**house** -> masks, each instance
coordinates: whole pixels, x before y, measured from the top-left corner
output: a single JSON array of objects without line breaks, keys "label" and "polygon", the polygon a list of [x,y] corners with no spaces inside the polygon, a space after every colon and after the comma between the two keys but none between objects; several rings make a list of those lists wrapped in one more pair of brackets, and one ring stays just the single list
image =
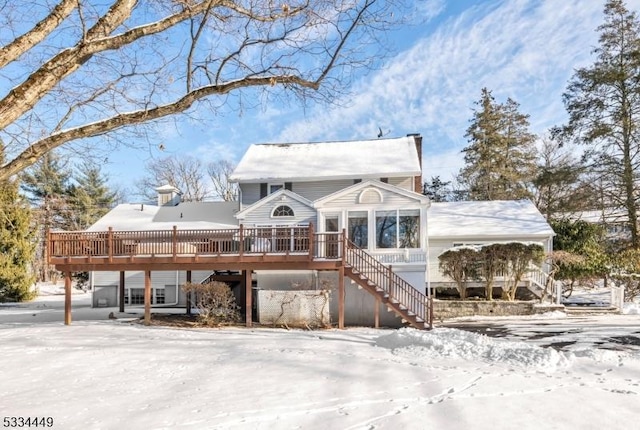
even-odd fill
[{"label": "house", "polygon": [[[239,202],[180,202],[179,190],[167,185],[159,188],[155,204],[120,204],[84,233],[51,234],[51,261],[64,271],[89,270],[94,306],[138,305],[185,306],[188,299],[178,287],[185,282],[202,282],[213,279],[228,281],[245,311],[248,326],[252,320],[265,321],[283,308],[272,303],[274,291],[284,294],[293,291],[300,300],[326,300],[319,306],[341,325],[376,325],[397,326],[406,322],[418,327],[428,326],[430,282],[446,282],[437,272],[437,254],[456,244],[517,240],[536,241],[550,249],[553,232],[530,202],[484,202],[432,203],[422,193],[422,136],[413,133],[401,138],[338,142],[251,145],[230,178],[239,185]],[[324,299],[304,296],[301,292],[322,291]]]}]

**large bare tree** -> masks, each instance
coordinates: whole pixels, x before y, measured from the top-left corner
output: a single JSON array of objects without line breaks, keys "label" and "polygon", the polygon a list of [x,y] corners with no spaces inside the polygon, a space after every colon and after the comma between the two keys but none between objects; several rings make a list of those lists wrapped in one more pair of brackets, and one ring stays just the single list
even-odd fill
[{"label": "large bare tree", "polygon": [[150,200],[154,200],[157,196],[155,189],[159,186],[170,185],[177,188],[181,192],[183,201],[202,201],[212,196],[211,192],[206,183],[206,178],[203,164],[199,159],[186,155],[174,155],[163,158],[155,159],[147,163],[146,168],[147,174],[136,183],[138,191],[138,195],[142,196]]},{"label": "large bare tree", "polygon": [[230,162],[226,160],[217,160],[219,161],[210,162],[207,166],[207,171],[215,198],[227,201],[234,201],[238,199],[239,187],[237,183],[230,182],[230,177],[236,167]]},{"label": "large bare tree", "polygon": [[373,66],[385,51],[377,37],[398,19],[403,0],[287,0],[278,2],[265,0],[113,0],[98,2],[83,0],[28,0],[17,2],[0,0],[0,123],[0,138],[5,142],[7,159],[0,167],[0,179],[7,179],[31,165],[52,149],[73,142],[105,146],[105,142],[127,143],[131,141],[131,132],[144,132],[142,125],[183,112],[193,112],[195,102],[207,100],[206,108],[214,113],[232,104],[239,110],[265,100],[264,96],[330,99],[348,85],[356,68]]}]

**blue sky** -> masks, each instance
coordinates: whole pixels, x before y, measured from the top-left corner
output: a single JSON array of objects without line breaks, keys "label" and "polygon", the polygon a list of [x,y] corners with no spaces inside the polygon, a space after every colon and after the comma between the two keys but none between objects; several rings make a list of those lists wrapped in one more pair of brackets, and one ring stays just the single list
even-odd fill
[{"label": "blue sky", "polygon": [[[464,135],[482,87],[489,88],[499,103],[511,97],[521,104],[521,112],[530,115],[531,131],[543,135],[551,126],[561,124],[566,116],[561,96],[575,68],[592,64],[593,58],[591,52],[597,43],[596,27],[602,23],[603,0],[433,0],[421,2],[422,23],[391,34],[398,51],[391,53],[384,66],[356,80],[350,92],[334,106],[318,105],[304,109],[294,104],[268,104],[211,117],[203,109],[194,113],[200,120],[185,118],[157,126],[157,143],[164,146],[164,152],[121,149],[111,155],[104,168],[114,185],[126,188],[130,182],[142,176],[145,162],[152,156],[187,153],[206,162],[222,158],[236,163],[251,143],[326,141],[376,138],[379,126],[388,137],[404,136],[409,133],[422,133],[425,178],[438,175],[444,180],[451,180],[463,164],[461,150],[467,144]],[[627,7],[636,10],[640,9],[640,0],[626,0]]]}]

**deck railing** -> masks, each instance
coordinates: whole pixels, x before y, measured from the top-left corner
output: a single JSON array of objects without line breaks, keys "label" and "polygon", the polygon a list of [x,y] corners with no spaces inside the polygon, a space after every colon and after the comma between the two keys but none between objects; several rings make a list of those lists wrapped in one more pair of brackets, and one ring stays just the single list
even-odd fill
[{"label": "deck railing", "polygon": [[315,233],[312,226],[245,227],[241,225],[238,229],[222,229],[210,230],[202,229],[180,230],[175,227],[171,230],[125,231],[112,230],[96,232],[85,231],[48,232],[48,254],[50,259],[87,258],[99,257],[111,259],[124,257],[187,256],[205,256],[279,254],[305,254],[312,258],[337,260],[341,258],[342,243],[343,237],[341,233]]},{"label": "deck railing", "polygon": [[390,300],[394,300],[403,305],[416,314],[422,321],[429,322],[429,302],[427,297],[406,281],[393,272],[391,266],[386,266],[375,258],[365,250],[358,247],[352,242],[347,239],[345,249],[345,262],[367,278],[377,287],[382,289],[388,295]]}]

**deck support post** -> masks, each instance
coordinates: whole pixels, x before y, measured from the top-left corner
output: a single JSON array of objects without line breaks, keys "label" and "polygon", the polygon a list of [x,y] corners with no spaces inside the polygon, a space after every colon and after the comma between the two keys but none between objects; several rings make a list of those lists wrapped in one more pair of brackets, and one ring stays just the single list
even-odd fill
[{"label": "deck support post", "polygon": [[374,326],[376,329],[380,327],[380,312],[381,300],[376,295],[374,314]]},{"label": "deck support post", "polygon": [[144,276],[144,325],[150,325],[151,319],[151,272],[148,270],[146,270]]},{"label": "deck support post", "polygon": [[71,272],[67,271],[64,274],[64,279],[65,285],[64,283],[65,295],[65,303],[64,310],[65,308],[64,325],[70,325],[72,320],[71,315]]},{"label": "deck support post", "polygon": [[[191,291],[190,291],[186,293],[186,315],[191,316],[192,301],[191,303],[192,294]],[[192,274],[191,270],[187,270],[186,273],[186,281],[187,283],[191,283],[192,279]],[[179,294],[179,291],[177,291],[177,294]]]},{"label": "deck support post", "polygon": [[344,316],[345,312],[345,285],[344,281],[345,273],[344,266],[340,266],[338,273],[339,282],[338,283],[338,329],[345,329],[344,319],[345,320]]},{"label": "deck support post", "polygon": [[246,327],[248,328],[252,327],[252,275],[251,277],[252,271],[250,270],[242,270],[243,279],[243,283],[245,287],[245,307],[246,305],[245,313],[245,317]]},{"label": "deck support post", "polygon": [[308,232],[309,254],[309,261],[311,261],[317,256],[315,252],[315,242],[314,244],[315,235],[313,223],[309,222]]},{"label": "deck support post", "polygon": [[124,298],[125,294],[125,273],[124,271],[120,271],[119,276],[119,312],[124,314],[125,310],[125,302]]}]

